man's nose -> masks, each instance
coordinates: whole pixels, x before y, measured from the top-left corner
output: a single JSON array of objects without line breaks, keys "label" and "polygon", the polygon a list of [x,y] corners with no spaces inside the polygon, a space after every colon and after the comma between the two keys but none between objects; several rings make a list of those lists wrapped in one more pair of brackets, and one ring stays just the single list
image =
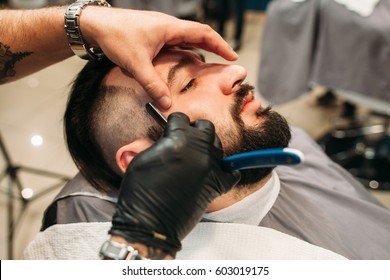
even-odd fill
[{"label": "man's nose", "polygon": [[219,85],[223,93],[223,94],[228,95],[233,93],[237,91],[247,76],[247,72],[245,68],[241,66],[237,65],[222,65],[219,74]]}]

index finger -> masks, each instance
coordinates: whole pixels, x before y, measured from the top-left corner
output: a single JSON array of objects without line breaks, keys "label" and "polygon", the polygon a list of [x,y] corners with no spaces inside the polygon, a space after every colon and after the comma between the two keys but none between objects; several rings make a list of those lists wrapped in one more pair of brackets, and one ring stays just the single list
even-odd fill
[{"label": "index finger", "polygon": [[217,146],[220,144],[219,140],[220,139],[216,140],[218,138],[215,132],[215,128],[214,124],[210,121],[202,119],[194,122],[194,126],[200,130],[204,132],[211,144],[213,142],[216,147],[220,147],[221,146]]},{"label": "index finger", "polygon": [[190,126],[190,121],[189,117],[185,114],[180,112],[174,112],[168,116],[168,122],[166,130],[168,132],[172,132],[178,129],[181,129]]},{"label": "index finger", "polygon": [[165,43],[168,45],[182,45],[184,44],[192,46],[198,46],[203,49],[214,53],[222,57],[227,60],[232,61],[238,59],[238,55],[224,39],[214,30],[208,25],[189,21],[182,23],[187,25],[182,28],[177,28],[173,38]]}]

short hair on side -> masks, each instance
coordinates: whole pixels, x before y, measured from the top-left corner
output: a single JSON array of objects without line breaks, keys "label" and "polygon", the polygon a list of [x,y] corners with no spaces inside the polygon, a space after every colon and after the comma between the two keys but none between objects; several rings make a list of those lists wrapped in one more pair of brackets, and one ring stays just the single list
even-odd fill
[{"label": "short hair on side", "polygon": [[68,148],[72,158],[81,173],[96,189],[105,192],[112,188],[119,188],[122,177],[121,172],[117,166],[115,158],[116,151],[121,147],[140,137],[149,137],[156,141],[161,132],[156,132],[157,126],[146,112],[140,101],[139,96],[133,88],[121,86],[103,86],[104,77],[116,66],[112,62],[105,58],[98,61],[91,61],[87,63],[74,80],[64,116],[64,133]]}]

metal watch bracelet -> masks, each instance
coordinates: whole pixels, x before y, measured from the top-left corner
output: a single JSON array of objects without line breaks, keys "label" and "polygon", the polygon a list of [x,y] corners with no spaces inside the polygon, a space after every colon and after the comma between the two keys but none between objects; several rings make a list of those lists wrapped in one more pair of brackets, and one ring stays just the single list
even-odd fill
[{"label": "metal watch bracelet", "polygon": [[104,242],[100,250],[99,255],[101,259],[106,260],[149,260],[139,254],[138,250],[137,250],[131,246],[126,245],[109,239]]},{"label": "metal watch bracelet", "polygon": [[109,3],[104,0],[93,0],[85,1],[79,0],[74,3],[68,6],[65,13],[64,20],[65,21],[64,25],[69,42],[69,46],[76,55],[83,59],[90,60],[101,59],[104,55],[100,48],[91,48],[87,46],[83,38],[80,28],[80,16],[82,9],[89,5],[101,6],[106,7],[112,7]]}]

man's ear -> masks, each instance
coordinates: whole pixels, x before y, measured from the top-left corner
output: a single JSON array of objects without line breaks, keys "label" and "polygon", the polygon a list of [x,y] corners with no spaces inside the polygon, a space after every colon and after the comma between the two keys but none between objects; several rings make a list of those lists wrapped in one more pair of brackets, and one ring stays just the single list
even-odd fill
[{"label": "man's ear", "polygon": [[138,154],[151,146],[154,142],[151,140],[147,138],[142,138],[134,141],[126,145],[119,148],[116,154],[116,162],[121,171],[124,173],[131,162]]}]

